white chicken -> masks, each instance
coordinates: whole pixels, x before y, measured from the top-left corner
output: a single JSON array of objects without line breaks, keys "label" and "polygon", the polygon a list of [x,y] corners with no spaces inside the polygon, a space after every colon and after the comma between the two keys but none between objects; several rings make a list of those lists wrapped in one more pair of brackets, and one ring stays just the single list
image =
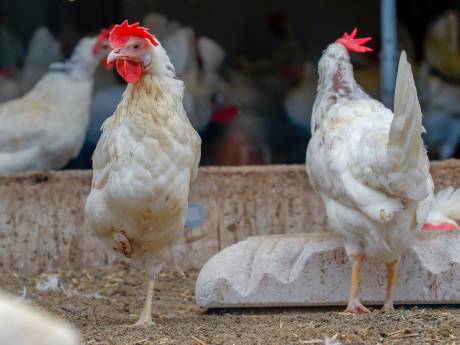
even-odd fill
[{"label": "white chicken", "polygon": [[[429,169],[429,162],[421,137],[423,130],[421,112],[411,68],[404,51],[401,55],[396,86],[394,114],[380,103],[367,95],[355,81],[348,51],[361,52],[371,51],[363,45],[371,38],[356,38],[356,28],[351,35],[347,34],[326,48],[319,62],[319,84],[311,121],[312,137],[306,154],[306,170],[313,187],[320,195],[326,208],[330,230],[343,238],[346,251],[353,261],[351,294],[346,311],[352,313],[369,312],[359,301],[359,288],[361,263],[364,256],[383,260],[388,266],[387,294],[384,310],[393,310],[393,290],[399,258],[412,242],[413,232],[423,225],[429,214],[433,193],[433,184]],[[449,216],[447,209],[445,215]]]},{"label": "white chicken", "polygon": [[75,48],[71,58],[66,62],[53,64],[47,74],[23,97],[9,101],[0,105],[0,172],[5,173],[11,173],[30,170],[45,170],[62,168],[71,159],[77,156],[82,146],[89,121],[89,111],[93,82],[93,76],[99,62],[107,56],[109,47],[101,43],[98,37],[82,39]]},{"label": "white chicken", "polygon": [[148,325],[152,322],[151,307],[155,279],[170,252],[171,247],[184,227],[188,201],[189,186],[196,178],[199,164],[201,139],[190,123],[183,107],[184,84],[176,77],[173,65],[160,43],[138,23],[130,25],[126,21],[111,30],[110,41],[113,49],[108,58],[108,62],[116,62],[117,71],[129,84],[114,114],[105,121],[102,134],[93,156],[93,178],[91,191],[86,202],[85,213],[88,224],[109,248],[113,248],[123,256],[145,262],[150,278],[145,306],[137,325]]},{"label": "white chicken", "polygon": [[30,41],[26,58],[25,58],[23,70],[13,78],[8,78],[4,77],[0,78],[1,87],[0,96],[0,102],[10,100],[23,95],[33,87],[36,83],[46,72],[50,64],[62,60],[62,54],[59,42],[53,36],[49,30],[45,27],[40,27],[35,32]]},{"label": "white chicken", "polygon": [[68,324],[49,316],[43,312],[24,304],[24,302],[0,293],[0,345],[77,345],[81,344],[81,340],[77,331]]}]

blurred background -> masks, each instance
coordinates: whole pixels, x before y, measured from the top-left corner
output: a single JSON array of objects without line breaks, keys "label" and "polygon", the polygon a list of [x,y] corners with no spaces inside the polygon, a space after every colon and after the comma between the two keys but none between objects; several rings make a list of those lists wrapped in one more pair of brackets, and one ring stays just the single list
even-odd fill
[{"label": "blurred background", "polygon": [[[373,54],[352,56],[356,78],[368,93],[380,99],[381,2],[362,0],[346,2],[335,0],[312,1],[290,0],[278,1],[149,0],[0,0],[0,103],[22,96],[46,73],[50,63],[68,58],[79,39],[85,36],[98,34],[100,30],[125,19],[141,22],[157,36],[170,55],[179,77],[184,80],[187,88],[184,103],[192,123],[203,138],[202,165],[281,164],[304,163],[306,149],[310,135],[309,121],[317,84],[316,65],[322,51],[345,32],[358,27],[360,36],[373,36]],[[460,0],[401,0],[396,2],[397,47],[407,51],[415,71],[427,132],[425,139],[431,159],[460,158],[460,53],[459,22]],[[114,72],[100,68],[96,73],[92,98],[91,121],[80,156],[69,163],[67,168],[91,169],[90,157],[99,137],[99,130],[103,121],[112,114],[126,85]]]}]

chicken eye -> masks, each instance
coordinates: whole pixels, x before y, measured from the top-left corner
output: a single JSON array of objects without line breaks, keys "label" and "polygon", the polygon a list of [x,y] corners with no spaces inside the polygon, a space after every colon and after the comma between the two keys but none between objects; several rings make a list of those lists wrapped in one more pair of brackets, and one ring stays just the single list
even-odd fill
[{"label": "chicken eye", "polygon": [[139,44],[135,44],[133,47],[133,49],[137,50],[139,48]]}]

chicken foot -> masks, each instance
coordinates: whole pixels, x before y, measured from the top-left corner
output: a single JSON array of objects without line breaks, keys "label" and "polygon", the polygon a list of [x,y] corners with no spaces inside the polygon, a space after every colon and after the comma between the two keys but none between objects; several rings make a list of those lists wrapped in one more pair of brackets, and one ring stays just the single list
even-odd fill
[{"label": "chicken foot", "polygon": [[153,325],[154,323],[152,320],[152,303],[154,292],[155,280],[153,279],[149,279],[146,299],[145,304],[139,319],[133,326],[138,327],[147,327]]},{"label": "chicken foot", "polygon": [[382,309],[384,311],[393,311],[394,309],[393,302],[393,298],[394,284],[396,279],[397,273],[398,260],[395,260],[395,261],[389,264],[387,264],[388,272],[387,284],[386,301]]},{"label": "chicken foot", "polygon": [[370,311],[366,307],[362,305],[359,299],[360,279],[361,268],[363,257],[362,255],[352,257],[353,262],[352,265],[352,283],[349,302],[347,307],[345,311],[347,313],[356,314],[367,313]]}]

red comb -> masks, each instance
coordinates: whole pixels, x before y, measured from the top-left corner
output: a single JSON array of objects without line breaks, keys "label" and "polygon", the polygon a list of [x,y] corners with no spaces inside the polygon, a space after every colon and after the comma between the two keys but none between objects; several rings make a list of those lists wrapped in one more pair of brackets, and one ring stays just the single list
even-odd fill
[{"label": "red comb", "polygon": [[113,26],[115,27],[110,31],[109,42],[113,48],[121,48],[128,40],[130,36],[134,36],[148,39],[154,46],[158,46],[158,43],[153,35],[149,33],[147,28],[140,26],[138,22],[130,25],[126,19],[122,24]]},{"label": "red comb", "polygon": [[337,40],[335,41],[341,44],[350,51],[352,52],[356,52],[361,53],[374,51],[370,48],[365,46],[363,46],[373,38],[371,37],[359,38],[355,38],[358,31],[356,27],[352,32],[353,33],[349,34],[345,32],[343,36]]},{"label": "red comb", "polygon": [[97,54],[99,52],[104,41],[109,39],[110,32],[112,28],[112,27],[107,28],[109,29],[103,29],[101,30],[95,45],[93,49],[93,54]]}]

